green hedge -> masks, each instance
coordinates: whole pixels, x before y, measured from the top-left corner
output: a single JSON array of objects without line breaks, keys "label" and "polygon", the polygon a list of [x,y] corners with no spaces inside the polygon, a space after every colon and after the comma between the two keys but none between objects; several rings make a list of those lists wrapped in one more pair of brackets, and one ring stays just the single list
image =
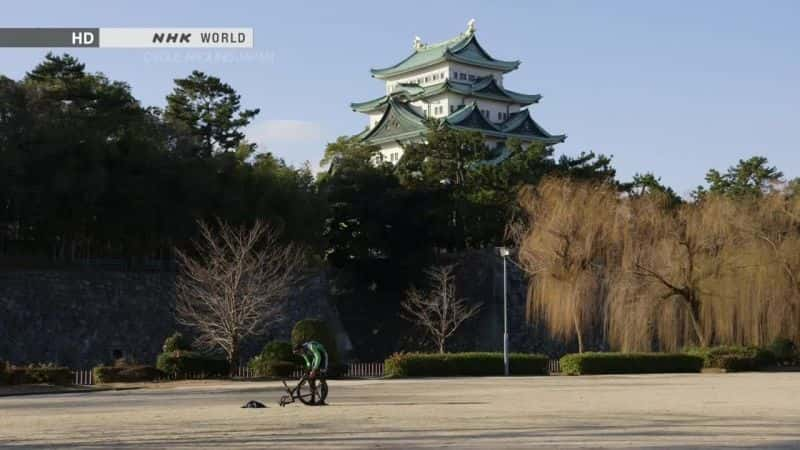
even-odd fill
[{"label": "green hedge", "polygon": [[[479,353],[449,353],[443,354],[401,353],[395,354],[384,361],[384,374],[388,377],[427,377],[460,376],[488,376],[504,374],[503,353]],[[546,375],[548,371],[548,359],[545,355],[513,353],[509,355],[510,374],[515,375]]]},{"label": "green hedge", "polygon": [[782,365],[787,365],[796,364],[798,360],[798,354],[797,347],[794,342],[789,339],[783,338],[777,338],[766,348],[775,356],[775,362]]},{"label": "green hedge", "polygon": [[249,368],[255,371],[257,376],[266,377],[273,377],[288,378],[300,363],[300,358],[293,354],[292,346],[289,342],[279,341],[271,341],[265,345],[261,353],[252,358],[248,363]]},{"label": "green hedge", "polygon": [[279,361],[300,363],[302,359],[293,353],[292,343],[282,341],[271,341],[265,345],[259,356],[266,361]]},{"label": "green hedge", "polygon": [[568,375],[599,374],[626,374],[649,373],[694,372],[701,372],[703,365],[703,358],[699,356],[679,353],[672,354],[666,353],[583,353],[581,354],[570,354],[561,358],[560,362],[561,372]]},{"label": "green hedge", "polygon": [[196,352],[189,352],[175,351],[177,352],[161,353],[157,358],[156,367],[167,375],[179,377],[184,377],[188,375],[223,376],[228,375],[229,371],[229,365],[226,360]]},{"label": "green hedge", "polygon": [[95,383],[134,382],[145,382],[154,381],[167,377],[164,372],[152,366],[139,365],[133,366],[118,367],[102,366],[93,367],[93,372]]},{"label": "green hedge", "polygon": [[251,359],[248,365],[251,369],[255,371],[256,376],[263,377],[273,377],[286,378],[290,377],[292,373],[297,366],[294,362],[287,361],[266,360],[260,355]]},{"label": "green hedge", "polygon": [[72,384],[74,380],[72,372],[69,368],[49,365],[45,366],[14,367],[9,370],[9,374],[7,378],[10,384],[46,384],[67,385]]},{"label": "green hedge", "polygon": [[723,369],[727,371],[748,371],[759,370],[772,365],[776,363],[775,355],[768,350],[756,347],[736,346],[719,346],[708,348],[694,348],[687,350],[687,353],[703,358],[705,368],[710,368]]}]

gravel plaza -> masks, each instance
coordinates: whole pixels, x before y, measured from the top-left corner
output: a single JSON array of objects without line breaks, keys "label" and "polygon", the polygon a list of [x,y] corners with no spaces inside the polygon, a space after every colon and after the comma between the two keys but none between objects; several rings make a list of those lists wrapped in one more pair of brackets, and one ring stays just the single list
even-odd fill
[{"label": "gravel plaza", "polygon": [[[450,378],[330,381],[329,406],[311,407],[295,404],[282,408],[276,404],[283,390],[279,382],[203,381],[158,384],[134,390],[0,397],[0,447],[7,448],[281,448],[347,449],[352,448],[681,448],[800,448],[800,373],[741,373],[723,374]],[[267,409],[243,409],[239,407],[251,399],[267,404]]]}]

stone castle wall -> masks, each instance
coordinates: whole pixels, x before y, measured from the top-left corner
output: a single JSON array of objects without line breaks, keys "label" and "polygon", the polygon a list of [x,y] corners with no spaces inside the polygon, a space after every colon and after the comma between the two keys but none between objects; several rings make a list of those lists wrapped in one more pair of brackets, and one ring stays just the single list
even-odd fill
[{"label": "stone castle wall", "polygon": [[[174,272],[131,272],[96,270],[31,270],[27,271],[0,271],[0,361],[7,360],[17,363],[40,362],[56,362],[73,367],[88,367],[111,360],[116,351],[143,363],[153,363],[166,336],[179,328],[174,321]],[[458,295],[483,304],[479,316],[467,322],[448,344],[449,351],[502,351],[503,321],[503,282],[502,259],[489,249],[445,257],[443,263],[457,263]],[[353,348],[338,312],[330,299],[331,284],[325,271],[309,275],[301,282],[287,303],[283,320],[269,327],[261,337],[251,339],[243,345],[242,354],[244,359],[255,354],[271,339],[289,340],[292,325],[302,318],[320,318],[331,324],[337,336],[341,354],[357,357],[365,353]],[[565,343],[549,337],[543,323],[528,323],[526,315],[527,278],[517,267],[508,263],[509,326],[511,351],[548,353],[553,356],[566,353]],[[391,351],[415,349],[396,334],[362,340],[359,344]],[[402,327],[411,335],[415,330],[406,322]],[[368,358],[374,360],[386,356],[372,352]]]},{"label": "stone castle wall", "polygon": [[[174,272],[131,272],[92,270],[37,270],[33,271],[0,271],[0,361],[6,360],[16,363],[55,362],[72,367],[90,367],[96,364],[111,361],[115,351],[142,363],[153,363],[166,337],[179,328],[174,321]],[[306,278],[287,302],[284,319],[269,327],[261,337],[248,340],[243,347],[243,356],[255,355],[269,339],[289,340],[292,324],[302,318],[321,318],[331,324],[339,339],[340,348],[347,350],[349,341],[340,324],[335,310],[327,301],[327,282],[324,274],[316,274]]]}]

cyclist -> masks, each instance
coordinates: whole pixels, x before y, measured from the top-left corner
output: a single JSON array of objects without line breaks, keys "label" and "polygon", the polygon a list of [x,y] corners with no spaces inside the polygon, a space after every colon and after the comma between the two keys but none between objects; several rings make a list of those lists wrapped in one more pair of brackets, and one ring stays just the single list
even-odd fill
[{"label": "cyclist", "polygon": [[316,341],[309,341],[302,344],[299,344],[294,347],[294,353],[302,356],[305,362],[306,368],[309,373],[309,378],[313,380],[319,377],[321,374],[324,375],[328,367],[328,355],[323,345]]}]

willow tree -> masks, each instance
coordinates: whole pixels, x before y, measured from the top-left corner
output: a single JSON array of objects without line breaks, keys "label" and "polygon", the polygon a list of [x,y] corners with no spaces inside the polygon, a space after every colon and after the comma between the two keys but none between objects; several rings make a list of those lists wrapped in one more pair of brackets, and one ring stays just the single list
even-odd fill
[{"label": "willow tree", "polygon": [[[662,196],[651,196],[629,201],[630,218],[620,232],[622,255],[619,271],[614,276],[615,286],[609,299],[610,311],[609,323],[612,342],[629,349],[633,343],[619,340],[621,336],[630,337],[630,327],[640,330],[639,346],[648,346],[655,340],[661,347],[672,348],[691,343],[706,347],[714,337],[715,327],[712,319],[718,306],[724,302],[719,293],[719,286],[740,269],[736,256],[732,251],[741,240],[728,220],[730,203],[727,199],[710,197],[699,203],[682,205],[677,208],[667,208],[667,199]],[[633,303],[635,307],[619,307]],[[631,323],[638,320],[638,325]]]},{"label": "willow tree", "polygon": [[532,276],[528,297],[528,320],[542,316],[553,336],[577,340],[579,352],[584,352],[588,333],[601,325],[604,300],[606,293],[606,269],[609,261],[615,259],[617,253],[612,238],[617,220],[617,193],[612,186],[602,183],[581,183],[563,179],[548,178],[541,182],[537,188],[527,188],[521,192],[520,201],[531,227],[522,235],[520,243],[520,264]]},{"label": "willow tree", "polygon": [[741,259],[743,268],[737,276],[721,286],[723,294],[726,298],[737,300],[729,302],[733,307],[722,320],[738,319],[735,327],[721,327],[720,337],[728,341],[756,344],[763,344],[781,336],[800,341],[800,197],[776,191],[759,198],[739,199],[728,218],[744,239],[743,244],[735,250]]}]

